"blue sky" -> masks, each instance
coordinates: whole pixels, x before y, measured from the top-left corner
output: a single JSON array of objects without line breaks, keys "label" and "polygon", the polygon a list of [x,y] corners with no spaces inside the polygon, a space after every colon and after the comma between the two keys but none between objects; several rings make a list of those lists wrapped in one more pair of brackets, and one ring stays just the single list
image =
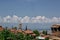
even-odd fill
[{"label": "blue sky", "polygon": [[[60,0],[0,0],[0,23],[1,23],[0,26],[2,23],[20,23],[21,22],[21,23],[60,23]],[[42,25],[39,24],[40,26]],[[34,28],[36,28],[34,27]],[[35,26],[35,25],[34,25]],[[37,26],[37,25],[36,26]],[[39,27],[39,26],[38,27]],[[47,26],[46,26],[47,27]]]},{"label": "blue sky", "polygon": [[31,16],[29,17],[36,16],[41,16],[52,17],[56,16],[54,17],[60,17],[60,0],[0,0],[0,16],[3,16],[1,17],[9,15],[11,16],[15,15],[23,17],[26,16]]}]

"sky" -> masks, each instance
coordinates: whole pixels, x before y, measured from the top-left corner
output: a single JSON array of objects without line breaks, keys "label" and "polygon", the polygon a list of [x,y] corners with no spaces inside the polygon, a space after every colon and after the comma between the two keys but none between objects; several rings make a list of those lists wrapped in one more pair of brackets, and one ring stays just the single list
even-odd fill
[{"label": "sky", "polygon": [[[27,22],[31,22],[36,23],[36,22],[40,23],[42,19],[42,22],[60,22],[60,0],[0,0],[0,19],[2,23],[2,19],[4,22],[11,22],[13,21],[14,22],[22,20],[21,22],[23,23],[26,22],[27,19]],[[12,19],[14,20],[11,20]],[[7,20],[8,20],[9,21],[7,21]]]}]

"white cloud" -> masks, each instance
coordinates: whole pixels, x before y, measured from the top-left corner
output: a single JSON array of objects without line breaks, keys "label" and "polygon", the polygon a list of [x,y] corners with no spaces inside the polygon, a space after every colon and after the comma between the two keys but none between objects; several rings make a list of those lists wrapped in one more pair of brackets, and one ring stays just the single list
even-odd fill
[{"label": "white cloud", "polygon": [[21,21],[23,23],[29,23],[30,21],[30,17],[26,16],[22,18]]},{"label": "white cloud", "polygon": [[8,15],[8,16],[2,18],[3,21],[1,22],[11,22],[11,16]]},{"label": "white cloud", "polygon": [[0,24],[1,22],[6,23],[56,23],[54,22],[59,23],[60,21],[60,17],[57,18],[57,17],[48,18],[44,16],[42,16],[30,17],[29,16],[19,17],[15,15],[12,16],[12,17],[8,15],[9,16],[3,17],[0,16]]},{"label": "white cloud", "polygon": [[15,15],[13,15],[12,19],[11,17],[11,22],[16,23],[18,22],[19,17]]}]

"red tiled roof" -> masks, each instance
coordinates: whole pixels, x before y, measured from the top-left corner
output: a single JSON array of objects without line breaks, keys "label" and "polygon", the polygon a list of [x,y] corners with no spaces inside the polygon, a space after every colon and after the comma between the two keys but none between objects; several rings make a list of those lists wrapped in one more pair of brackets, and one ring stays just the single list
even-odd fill
[{"label": "red tiled roof", "polygon": [[11,29],[9,30],[13,33],[17,33],[17,30],[15,29]]},{"label": "red tiled roof", "polygon": [[37,35],[33,33],[33,34],[30,35],[35,36]]},{"label": "red tiled roof", "polygon": [[17,30],[17,32],[22,32],[22,30]]},{"label": "red tiled roof", "polygon": [[32,34],[34,32],[30,30],[25,30],[24,33],[28,34]]}]

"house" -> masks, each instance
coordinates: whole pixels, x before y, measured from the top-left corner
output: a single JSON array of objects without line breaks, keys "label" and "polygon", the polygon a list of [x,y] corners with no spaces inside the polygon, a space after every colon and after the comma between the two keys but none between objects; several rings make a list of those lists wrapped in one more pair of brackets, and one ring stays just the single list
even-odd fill
[{"label": "house", "polygon": [[53,40],[60,40],[60,38],[56,36],[50,36],[50,39]]},{"label": "house", "polygon": [[15,29],[10,29],[11,32],[16,34],[17,32],[17,30]]},{"label": "house", "polygon": [[52,25],[51,29],[52,31],[52,35],[56,36],[60,36],[60,24],[56,24]]},{"label": "house", "polygon": [[24,31],[19,29],[18,28],[17,32],[22,33]]},{"label": "house", "polygon": [[33,31],[29,30],[25,30],[24,33],[27,34],[33,34]]},{"label": "house", "polygon": [[25,35],[28,34],[34,37],[35,39],[36,35],[35,32],[34,34],[32,30],[25,30],[23,31]]},{"label": "house", "polygon": [[0,27],[0,31],[3,31],[4,29],[1,25]]}]

